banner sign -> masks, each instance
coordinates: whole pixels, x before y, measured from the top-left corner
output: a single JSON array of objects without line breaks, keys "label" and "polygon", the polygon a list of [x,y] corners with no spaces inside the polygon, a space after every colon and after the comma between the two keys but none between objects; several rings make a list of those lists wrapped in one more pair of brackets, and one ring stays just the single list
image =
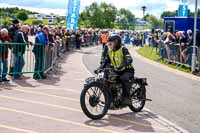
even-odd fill
[{"label": "banner sign", "polygon": [[179,9],[178,16],[183,17],[187,17],[188,15],[188,0],[180,0]]},{"label": "banner sign", "polygon": [[66,20],[67,19],[66,23],[67,21],[67,29],[76,30],[78,26],[79,13],[80,9],[80,0],[69,0],[68,7],[68,12]]}]

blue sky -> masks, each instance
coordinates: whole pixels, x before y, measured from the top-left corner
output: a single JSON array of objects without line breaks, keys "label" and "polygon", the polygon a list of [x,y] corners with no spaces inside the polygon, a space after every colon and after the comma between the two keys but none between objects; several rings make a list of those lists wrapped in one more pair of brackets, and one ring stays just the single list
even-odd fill
[{"label": "blue sky", "polygon": [[[81,0],[81,9],[84,9],[85,6],[89,5],[93,2],[100,2],[104,1],[108,3],[112,3],[118,8],[126,8],[132,11],[137,17],[141,17],[142,13],[141,11],[141,7],[142,5],[146,5],[147,7],[147,13],[153,14],[159,17],[162,11],[170,10],[172,11],[178,9],[179,0]],[[65,15],[67,11],[67,6],[68,0],[22,0],[0,0],[0,7],[14,7],[16,6],[34,11],[35,11],[48,14],[50,13],[54,13],[62,15]],[[190,0],[190,5],[189,7],[192,11],[193,10],[193,6],[194,0]]]}]

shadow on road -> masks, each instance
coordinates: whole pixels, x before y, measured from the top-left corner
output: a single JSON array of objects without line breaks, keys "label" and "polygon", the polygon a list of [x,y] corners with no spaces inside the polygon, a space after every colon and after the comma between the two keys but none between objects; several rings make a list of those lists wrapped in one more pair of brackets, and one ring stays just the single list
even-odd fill
[{"label": "shadow on road", "polygon": [[76,51],[76,52],[88,55],[92,54],[96,54],[98,53],[90,52],[78,51]]},{"label": "shadow on road", "polygon": [[[48,78],[44,80],[38,80],[36,81],[32,78],[33,74],[24,75],[27,76],[22,80],[12,80],[12,82],[4,83],[0,83],[0,88],[6,88],[12,90],[12,88],[19,87],[19,86],[22,87],[26,87],[35,88],[43,84],[46,85],[58,86],[56,85],[60,80],[60,79],[65,73],[66,72],[62,71],[62,64],[66,63],[67,60],[69,55],[73,53],[71,52],[64,54],[63,56],[58,59],[58,61],[55,66],[51,71],[47,73],[47,76]],[[38,83],[40,84],[37,84]]]},{"label": "shadow on road", "polygon": [[[148,117],[148,113],[150,112],[142,112],[137,114],[133,113],[117,114],[109,114],[107,118],[100,120],[90,120],[85,122],[86,125],[91,126],[104,128],[102,127],[115,127],[119,128],[128,132],[138,131],[139,132],[155,132],[154,127],[153,129],[152,123],[147,119],[152,119],[152,117],[150,118]],[[157,118],[155,115],[154,118]]]}]

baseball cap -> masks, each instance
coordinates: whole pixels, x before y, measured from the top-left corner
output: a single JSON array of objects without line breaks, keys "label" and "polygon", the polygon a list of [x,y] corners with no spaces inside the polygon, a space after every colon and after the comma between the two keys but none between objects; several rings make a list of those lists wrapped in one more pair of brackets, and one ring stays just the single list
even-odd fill
[{"label": "baseball cap", "polygon": [[12,24],[18,24],[20,22],[16,19],[15,18],[12,22],[14,23]]}]

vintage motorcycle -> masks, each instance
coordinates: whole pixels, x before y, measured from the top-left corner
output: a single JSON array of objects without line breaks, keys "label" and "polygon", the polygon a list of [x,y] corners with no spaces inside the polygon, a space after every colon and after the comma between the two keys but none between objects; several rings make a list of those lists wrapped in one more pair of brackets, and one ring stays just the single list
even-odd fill
[{"label": "vintage motorcycle", "polygon": [[103,118],[105,116],[109,109],[112,110],[117,110],[129,107],[131,111],[136,112],[140,112],[143,108],[145,104],[146,98],[146,93],[147,79],[145,78],[137,78],[135,77],[128,82],[132,82],[132,86],[130,90],[131,102],[132,103],[128,105],[124,105],[123,102],[124,97],[123,96],[123,87],[122,83],[120,83],[118,76],[119,78],[119,76],[113,68],[110,67],[99,70],[97,73],[97,76],[88,78],[85,81],[84,87],[81,93],[80,100],[81,107],[85,115],[91,119],[96,120]]}]

